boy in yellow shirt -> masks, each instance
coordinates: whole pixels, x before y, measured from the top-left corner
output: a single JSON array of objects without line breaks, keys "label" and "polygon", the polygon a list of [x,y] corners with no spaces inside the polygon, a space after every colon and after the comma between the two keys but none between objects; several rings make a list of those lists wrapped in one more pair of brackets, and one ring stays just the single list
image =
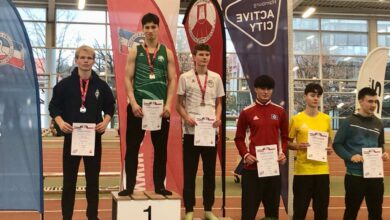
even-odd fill
[{"label": "boy in yellow shirt", "polygon": [[289,142],[288,146],[290,150],[296,150],[296,155],[294,171],[293,190],[294,197],[293,204],[294,213],[293,218],[295,220],[304,220],[306,216],[307,210],[312,198],[313,200],[314,220],[326,220],[328,215],[329,195],[329,173],[328,162],[324,162],[307,159],[307,148],[311,147],[308,142],[308,136],[309,130],[323,132],[327,132],[329,136],[327,150],[329,155],[332,151],[332,145],[331,138],[332,134],[331,117],[328,115],[319,111],[318,108],[323,91],[322,87],[319,84],[311,83],[306,86],[304,93],[304,98],[306,105],[305,110],[292,117],[289,127]]}]

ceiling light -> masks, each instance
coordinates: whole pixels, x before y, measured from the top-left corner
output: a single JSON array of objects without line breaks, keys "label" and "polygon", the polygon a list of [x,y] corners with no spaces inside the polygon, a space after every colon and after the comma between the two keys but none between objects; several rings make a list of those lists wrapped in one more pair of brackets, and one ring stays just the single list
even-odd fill
[{"label": "ceiling light", "polygon": [[384,98],[384,100],[386,100],[390,98],[390,95],[386,95]]},{"label": "ceiling light", "polygon": [[338,104],[337,107],[338,108],[340,108],[344,106],[344,103],[342,102]]},{"label": "ceiling light", "polygon": [[293,71],[297,71],[299,68],[300,67],[296,66],[293,68]]},{"label": "ceiling light", "polygon": [[83,10],[85,7],[86,0],[78,0],[78,8],[79,10]]},{"label": "ceiling light", "polygon": [[307,18],[311,16],[315,11],[316,9],[314,7],[310,7],[302,14],[302,18]]},{"label": "ceiling light", "polygon": [[348,61],[352,59],[352,57],[347,57],[342,60],[344,61]]},{"label": "ceiling light", "polygon": [[338,48],[338,46],[331,46],[329,49],[330,51],[334,50]]}]

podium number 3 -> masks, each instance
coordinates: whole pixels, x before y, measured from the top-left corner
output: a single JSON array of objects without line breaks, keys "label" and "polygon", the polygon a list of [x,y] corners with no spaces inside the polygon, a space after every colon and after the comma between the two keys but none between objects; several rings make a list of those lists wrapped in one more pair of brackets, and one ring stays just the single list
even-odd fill
[{"label": "podium number 3", "polygon": [[147,209],[143,210],[143,212],[147,212],[148,214],[148,220],[149,220],[153,219],[151,217],[151,210],[152,212],[151,207],[150,205]]}]

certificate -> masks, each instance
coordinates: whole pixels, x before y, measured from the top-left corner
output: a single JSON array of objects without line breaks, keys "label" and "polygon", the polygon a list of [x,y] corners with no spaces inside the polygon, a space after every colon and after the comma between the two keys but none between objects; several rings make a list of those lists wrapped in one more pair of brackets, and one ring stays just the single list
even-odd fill
[{"label": "certificate", "polygon": [[197,146],[206,146],[215,147],[215,143],[216,129],[212,127],[216,117],[212,117],[200,116],[199,115],[194,117],[195,121],[197,125],[195,125],[194,140],[194,145]]},{"label": "certificate", "polygon": [[95,132],[96,124],[92,123],[73,123],[73,128],[71,144],[71,155],[76,156],[94,156],[95,150]]},{"label": "certificate", "polygon": [[270,145],[256,146],[256,158],[258,161],[257,163],[258,177],[262,177],[275,176],[279,175],[278,153],[278,149],[276,144],[272,145]]},{"label": "certificate", "polygon": [[161,126],[162,120],[161,115],[163,111],[163,100],[153,100],[143,99],[142,108],[143,113],[142,124],[142,128],[143,130],[152,131],[161,130]]},{"label": "certificate", "polygon": [[363,170],[364,178],[383,178],[384,176],[384,172],[382,156],[382,148],[362,148],[363,161]]},{"label": "certificate", "polygon": [[329,138],[329,136],[328,132],[323,132],[311,130],[309,130],[308,133],[308,142],[310,146],[307,149],[307,159],[312,160],[323,162],[327,162],[327,150]]}]

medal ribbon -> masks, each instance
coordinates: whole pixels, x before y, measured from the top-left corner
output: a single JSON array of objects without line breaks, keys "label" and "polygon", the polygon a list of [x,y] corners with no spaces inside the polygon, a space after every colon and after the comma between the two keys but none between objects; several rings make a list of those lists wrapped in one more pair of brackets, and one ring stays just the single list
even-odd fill
[{"label": "medal ribbon", "polygon": [[83,87],[83,81],[85,80],[80,79],[80,83],[81,99],[82,102],[81,105],[82,108],[85,107],[86,96],[87,94],[89,83],[89,79],[84,81],[86,82],[85,87],[84,89]]},{"label": "medal ribbon", "polygon": [[197,72],[195,71],[196,76],[199,87],[202,94],[202,100],[201,104],[205,104],[205,95],[207,87],[208,73],[206,72],[203,88],[202,87],[200,80],[200,79]]},{"label": "medal ribbon", "polygon": [[157,53],[159,49],[159,44],[158,44],[153,53],[153,57],[151,61],[150,57],[149,52],[147,48],[147,46],[145,43],[143,46],[145,51],[147,55],[147,59],[150,71],[150,74],[154,74],[154,67],[153,65],[156,58]]}]

